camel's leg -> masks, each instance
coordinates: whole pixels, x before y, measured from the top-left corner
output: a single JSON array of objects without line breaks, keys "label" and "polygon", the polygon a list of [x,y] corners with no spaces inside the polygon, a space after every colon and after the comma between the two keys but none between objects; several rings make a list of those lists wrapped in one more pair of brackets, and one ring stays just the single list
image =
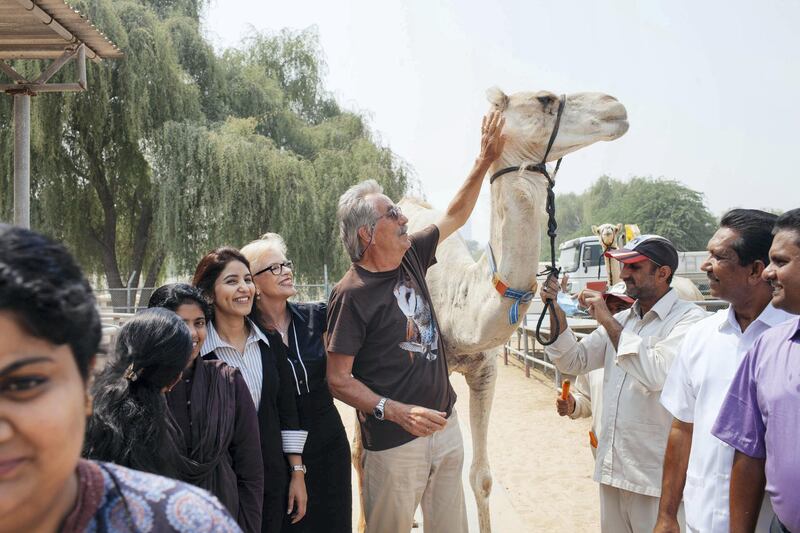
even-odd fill
[{"label": "camel's leg", "polygon": [[[496,366],[498,353],[495,348],[484,353],[483,365],[470,372],[465,373],[465,378],[470,389],[470,422],[473,446],[473,457],[470,472],[470,482],[477,504],[480,533],[491,533],[491,526],[489,504],[489,498],[492,487],[492,479],[488,457],[488,426],[495,388],[497,370]],[[476,354],[476,359],[481,359],[480,354]]]},{"label": "camel's leg", "polygon": [[354,429],[354,434],[351,455],[353,466],[355,470],[357,481],[357,488],[360,505],[357,532],[364,533],[366,527],[364,507],[363,482],[363,473],[362,460],[363,450],[360,432],[360,425],[358,419],[359,414],[356,410],[356,419]]}]

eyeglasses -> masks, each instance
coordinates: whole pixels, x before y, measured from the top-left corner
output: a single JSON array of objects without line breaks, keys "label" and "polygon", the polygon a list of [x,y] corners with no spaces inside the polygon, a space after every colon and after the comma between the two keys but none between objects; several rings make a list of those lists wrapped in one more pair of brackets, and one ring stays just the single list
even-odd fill
[{"label": "eyeglasses", "polygon": [[396,221],[398,221],[403,214],[399,206],[393,205],[387,208],[387,212],[378,218],[387,218]]},{"label": "eyeglasses", "polygon": [[292,271],[293,269],[293,263],[290,259],[286,261],[281,263],[276,263],[266,267],[253,274],[253,277],[257,276],[267,271],[269,271],[275,276],[281,275],[285,269]]},{"label": "eyeglasses", "polygon": [[376,227],[377,222],[383,218],[386,218],[397,222],[403,215],[402,211],[399,206],[395,205],[391,205],[383,215],[380,215],[372,226],[373,232],[370,236],[370,239],[365,247],[358,256],[359,260],[363,257],[365,253],[373,241],[375,225]]}]

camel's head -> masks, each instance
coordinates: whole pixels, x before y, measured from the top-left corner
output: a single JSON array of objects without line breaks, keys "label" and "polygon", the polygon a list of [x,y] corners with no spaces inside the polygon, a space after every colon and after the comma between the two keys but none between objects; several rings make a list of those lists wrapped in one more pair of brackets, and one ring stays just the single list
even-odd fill
[{"label": "camel's head", "polygon": [[622,224],[613,225],[613,224],[606,223],[599,226],[593,225],[591,229],[593,234],[598,236],[602,245],[604,250],[607,250],[611,248],[617,248],[617,237],[622,230]]},{"label": "camel's head", "polygon": [[[507,95],[497,87],[487,90],[487,96],[491,104],[491,110],[500,110],[506,119],[505,132],[507,139],[501,164],[514,165],[524,162],[539,163],[543,157],[554,126],[559,105],[559,95],[548,91],[524,92]],[[557,137],[547,160],[552,161],[576,150],[599,141],[610,141],[621,137],[628,129],[627,113],[625,107],[613,97],[604,93],[586,93],[568,94]]]}]

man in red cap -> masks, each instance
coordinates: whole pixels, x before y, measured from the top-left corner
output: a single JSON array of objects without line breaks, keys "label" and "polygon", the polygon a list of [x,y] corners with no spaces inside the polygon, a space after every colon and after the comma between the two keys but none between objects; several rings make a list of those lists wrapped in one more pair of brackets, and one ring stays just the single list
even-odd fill
[{"label": "man in red cap", "polygon": [[[678,264],[678,254],[671,242],[657,235],[643,235],[631,241],[623,249],[607,251],[607,255],[623,263],[621,278],[626,283],[626,295],[636,300],[631,308],[612,314],[601,292],[587,290],[580,292],[579,301],[600,325],[594,332],[579,342],[567,324],[567,318],[556,304],[554,311],[560,331],[558,339],[545,349],[547,354],[561,372],[578,375],[604,367],[603,405],[594,479],[600,483],[601,529],[607,533],[623,531],[651,533],[656,522],[661,489],[662,463],[673,416],[659,402],[661,390],[672,362],[688,328],[707,315],[699,306],[679,299],[669,283]],[[550,278],[541,289],[542,300],[557,300],[558,281]],[[557,327],[551,315],[551,332]]]}]

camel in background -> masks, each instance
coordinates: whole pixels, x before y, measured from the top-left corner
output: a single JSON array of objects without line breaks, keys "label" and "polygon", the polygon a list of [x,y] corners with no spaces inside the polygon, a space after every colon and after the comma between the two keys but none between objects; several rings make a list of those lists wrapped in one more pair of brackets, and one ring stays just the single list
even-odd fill
[{"label": "camel in background", "polygon": [[[605,256],[605,252],[611,249],[618,249],[618,236],[622,230],[622,224],[615,225],[607,223],[599,226],[592,225],[592,233],[598,236],[603,250],[603,255],[607,271],[608,279],[608,287],[612,287],[621,280],[621,269],[618,261]],[[679,297],[684,300],[691,301],[700,301],[704,300],[704,296],[693,282],[689,279],[675,275],[672,280],[671,285],[676,291]]]}]

